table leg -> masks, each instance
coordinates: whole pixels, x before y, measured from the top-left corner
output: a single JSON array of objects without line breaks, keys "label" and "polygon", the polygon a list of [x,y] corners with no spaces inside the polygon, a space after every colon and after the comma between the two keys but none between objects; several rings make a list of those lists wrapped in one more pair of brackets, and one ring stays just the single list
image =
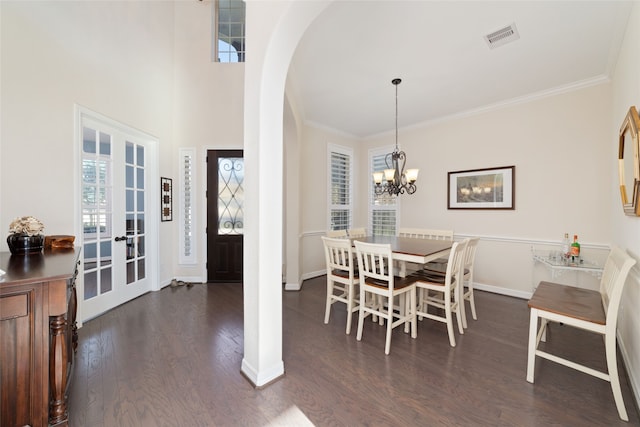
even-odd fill
[{"label": "table leg", "polygon": [[398,276],[401,277],[406,277],[406,261],[400,260],[398,261],[399,269]]}]

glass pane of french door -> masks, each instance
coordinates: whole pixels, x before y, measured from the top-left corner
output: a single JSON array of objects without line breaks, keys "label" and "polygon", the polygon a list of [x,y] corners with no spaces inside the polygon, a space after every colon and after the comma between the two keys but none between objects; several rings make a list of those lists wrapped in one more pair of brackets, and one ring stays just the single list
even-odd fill
[{"label": "glass pane of french door", "polygon": [[85,126],[82,130],[83,139],[82,144],[82,207],[84,278],[84,301],[113,291],[112,274],[113,235],[112,230],[112,171],[113,167],[112,154],[112,135]]},{"label": "glass pane of french door", "polygon": [[125,226],[126,232],[126,283],[130,284],[145,278],[146,266],[145,243],[145,147],[128,141],[125,148],[126,192],[126,222]]}]

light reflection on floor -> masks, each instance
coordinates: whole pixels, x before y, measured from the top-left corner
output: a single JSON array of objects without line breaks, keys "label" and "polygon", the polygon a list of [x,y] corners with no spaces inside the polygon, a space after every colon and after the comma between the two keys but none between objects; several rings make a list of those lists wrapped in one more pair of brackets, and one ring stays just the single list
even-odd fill
[{"label": "light reflection on floor", "polygon": [[282,426],[301,427],[310,426],[314,426],[314,425],[297,406],[291,406],[276,419],[271,422],[266,426],[278,426],[278,427]]}]

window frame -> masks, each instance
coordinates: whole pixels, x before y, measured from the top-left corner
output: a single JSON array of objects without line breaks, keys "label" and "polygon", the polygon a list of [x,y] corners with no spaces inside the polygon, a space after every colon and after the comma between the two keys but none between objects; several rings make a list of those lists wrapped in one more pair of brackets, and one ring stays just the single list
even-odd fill
[{"label": "window frame", "polygon": [[[399,201],[397,196],[392,196],[388,195],[384,196],[376,196],[374,188],[373,173],[380,170],[374,170],[374,160],[382,158],[383,160],[386,155],[394,150],[393,146],[382,147],[370,149],[368,153],[368,178],[368,196],[367,200],[368,206],[368,228],[374,236],[380,233],[376,233],[377,227],[374,227],[374,212],[393,212],[395,215],[395,222],[393,225],[393,233],[385,233],[382,235],[397,235],[399,227],[400,209]],[[386,198],[389,203],[375,204],[375,199]]]},{"label": "window frame", "polygon": [[[327,206],[328,210],[327,221],[327,229],[330,230],[348,229],[352,228],[353,220],[353,214],[354,210],[353,201],[354,152],[352,148],[335,144],[327,144]],[[344,180],[348,185],[347,193],[348,197],[348,203],[344,204],[334,204],[332,198],[333,176],[332,170],[333,168],[333,153],[345,156],[348,160],[348,171]],[[332,221],[332,214],[335,210],[348,211],[348,219],[347,224],[343,224],[340,228],[334,228]]]},{"label": "window frame", "polygon": [[[232,3],[236,3],[242,6],[242,22],[232,22],[241,26],[241,35],[238,37],[233,37],[241,40],[241,49],[239,49],[231,43],[229,41],[220,39],[220,0],[216,0],[213,2],[212,15],[212,30],[213,28],[211,53],[212,57],[212,62],[225,63],[241,63],[245,62],[246,54],[246,9],[244,0],[225,0],[225,3],[231,4]],[[220,57],[219,40],[236,49],[237,57],[238,57],[237,61],[221,61]],[[237,8],[229,7],[224,9],[226,10],[239,9]]]}]

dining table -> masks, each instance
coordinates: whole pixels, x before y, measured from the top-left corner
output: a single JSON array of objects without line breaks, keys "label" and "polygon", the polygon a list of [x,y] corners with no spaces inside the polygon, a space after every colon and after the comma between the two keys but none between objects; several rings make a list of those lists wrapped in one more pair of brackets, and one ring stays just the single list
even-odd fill
[{"label": "dining table", "polygon": [[359,241],[368,243],[383,244],[389,244],[391,248],[393,260],[398,261],[398,276],[402,277],[406,277],[407,273],[407,262],[419,264],[424,264],[440,258],[447,257],[454,241],[416,238],[409,237],[389,236],[375,235],[369,236],[352,238],[353,241]]}]

